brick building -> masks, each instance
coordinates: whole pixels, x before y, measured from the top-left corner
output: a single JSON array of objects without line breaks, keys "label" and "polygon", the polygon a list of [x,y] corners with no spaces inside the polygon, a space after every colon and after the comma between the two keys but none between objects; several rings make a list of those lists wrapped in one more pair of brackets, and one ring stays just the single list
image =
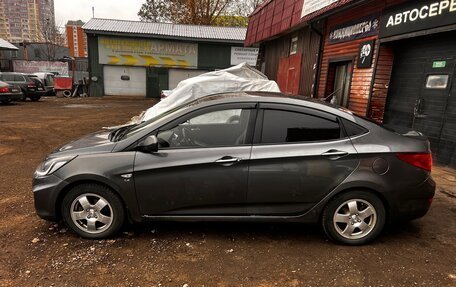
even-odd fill
[{"label": "brick building", "polygon": [[71,57],[88,57],[87,48],[87,36],[83,31],[82,27],[85,23],[80,20],[76,21],[69,21],[66,25],[66,30],[67,44],[70,50]]},{"label": "brick building", "polygon": [[55,26],[55,21],[54,0],[2,0],[0,3],[0,38],[2,38],[13,43],[25,41],[32,42],[39,42],[45,40],[45,31],[53,29]]},{"label": "brick building", "polygon": [[[268,76],[278,80],[283,90],[290,93],[329,99],[334,103],[348,108],[360,115],[369,117],[398,130],[418,130],[429,138],[435,157],[440,163],[456,165],[456,83],[456,26],[456,0],[420,0],[416,1],[398,0],[270,0],[265,2],[250,16],[245,45],[260,45],[260,66]],[[318,35],[317,43],[305,41],[299,47],[302,38],[309,35]],[[306,87],[312,86],[312,90],[288,89],[293,86]],[[294,50],[301,55],[301,59],[292,59]],[[308,69],[315,62],[314,70]],[[299,75],[293,76],[297,71],[302,71]]]}]

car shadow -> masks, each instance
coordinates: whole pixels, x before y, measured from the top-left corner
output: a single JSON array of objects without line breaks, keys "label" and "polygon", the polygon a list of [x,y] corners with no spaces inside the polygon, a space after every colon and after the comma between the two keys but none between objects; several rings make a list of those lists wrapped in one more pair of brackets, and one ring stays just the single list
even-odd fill
[{"label": "car shadow", "polygon": [[0,107],[6,107],[4,108],[9,107],[18,106],[22,105],[22,102],[11,102],[9,103],[0,103]]},{"label": "car shadow", "polygon": [[225,238],[228,240],[242,240],[247,241],[254,238],[258,239],[260,238],[272,240],[294,240],[292,239],[311,241],[323,241],[326,239],[318,226],[313,224],[291,223],[261,223],[239,222],[148,222],[124,226],[123,235],[133,235],[140,238],[144,237],[147,238],[151,237],[159,239],[161,237],[165,238],[170,237],[177,237],[185,235],[190,235],[196,237],[210,237]]}]

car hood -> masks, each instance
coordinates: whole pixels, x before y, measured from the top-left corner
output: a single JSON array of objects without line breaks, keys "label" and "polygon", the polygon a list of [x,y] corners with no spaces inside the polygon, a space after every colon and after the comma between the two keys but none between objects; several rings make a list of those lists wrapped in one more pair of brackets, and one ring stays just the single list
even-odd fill
[{"label": "car hood", "polygon": [[116,144],[116,143],[109,140],[110,131],[100,131],[85,136],[79,139],[64,145],[53,152],[53,155],[59,154],[60,155],[68,154],[75,155],[87,154],[96,153],[111,152]]}]

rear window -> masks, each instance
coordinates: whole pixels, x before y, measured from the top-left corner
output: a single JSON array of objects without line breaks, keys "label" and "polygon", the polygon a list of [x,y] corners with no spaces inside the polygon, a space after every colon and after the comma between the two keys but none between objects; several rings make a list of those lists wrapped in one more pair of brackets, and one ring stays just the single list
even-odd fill
[{"label": "rear window", "polygon": [[17,82],[25,82],[25,77],[21,75],[14,75],[14,81]]},{"label": "rear window", "polygon": [[368,132],[368,130],[356,124],[345,119],[342,119],[343,124],[346,132],[347,136],[352,137],[364,134]]},{"label": "rear window", "polygon": [[261,143],[266,144],[295,143],[337,140],[343,138],[344,134],[338,122],[308,114],[296,112],[277,110],[265,110],[264,112],[263,127],[261,139]]},{"label": "rear window", "polygon": [[14,75],[10,74],[4,74],[0,76],[3,81],[7,81],[8,82],[14,81]]}]

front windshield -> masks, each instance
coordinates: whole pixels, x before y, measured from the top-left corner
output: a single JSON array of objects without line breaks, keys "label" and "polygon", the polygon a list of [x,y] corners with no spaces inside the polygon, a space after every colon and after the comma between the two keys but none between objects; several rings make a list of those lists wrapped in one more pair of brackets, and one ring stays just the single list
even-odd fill
[{"label": "front windshield", "polygon": [[152,118],[137,125],[133,126],[131,126],[123,136],[119,138],[119,140],[128,138],[142,131],[155,122],[185,107],[191,105],[187,103],[186,104],[178,106],[158,115]]}]

